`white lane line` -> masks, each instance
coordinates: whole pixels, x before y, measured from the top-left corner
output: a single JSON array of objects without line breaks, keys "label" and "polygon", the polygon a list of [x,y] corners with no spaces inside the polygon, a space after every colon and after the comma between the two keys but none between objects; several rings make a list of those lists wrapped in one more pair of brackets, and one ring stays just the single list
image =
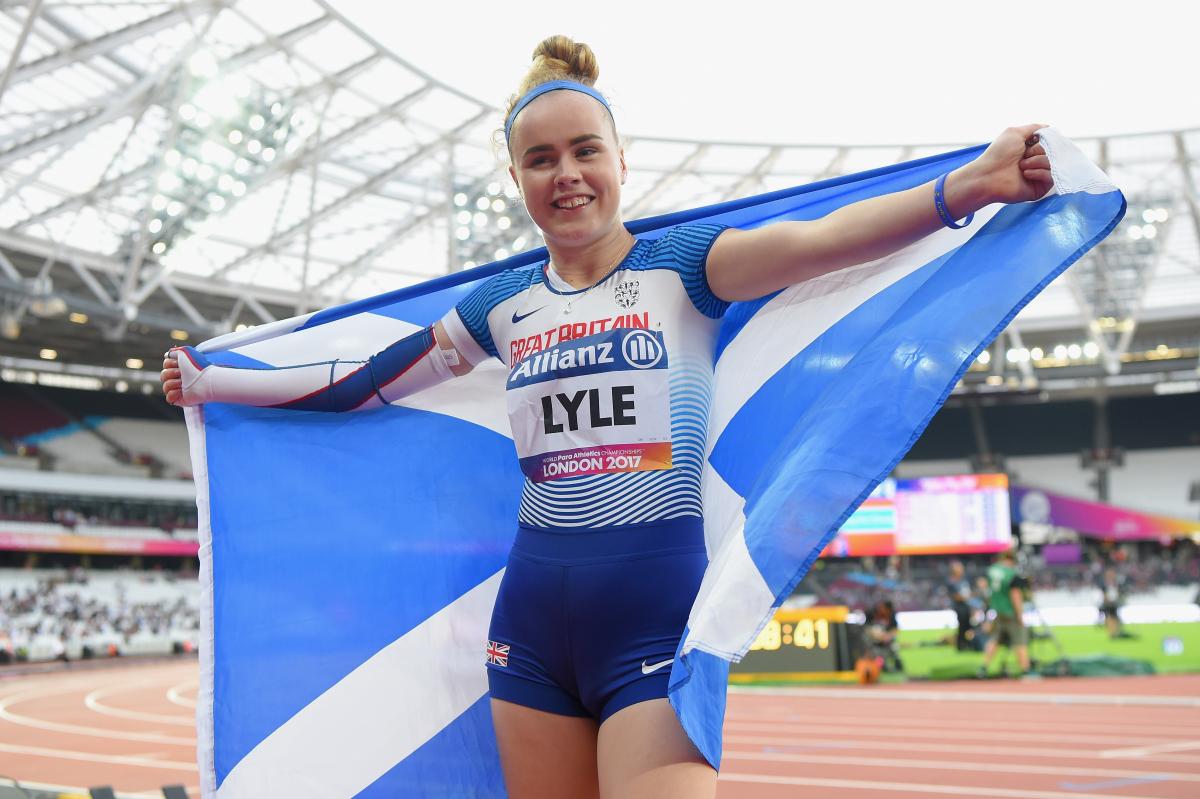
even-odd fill
[{"label": "white lane line", "polygon": [[[141,685],[150,684],[142,667],[127,667],[115,666],[111,669],[101,670],[92,673],[88,671],[54,675],[53,679],[28,680],[18,677],[12,678],[14,693],[25,693],[29,691],[49,688],[66,692],[73,690],[85,691],[94,688],[98,685],[117,685],[135,682]],[[156,673],[149,675],[163,681],[170,678],[165,675]],[[157,668],[145,667],[150,671],[157,672]],[[8,696],[0,696],[1,701]],[[0,680],[2,686],[6,680]],[[173,679],[179,679],[177,674]]]},{"label": "white lane line", "polygon": [[13,678],[18,680],[15,686],[18,690],[0,695],[0,702],[6,701],[10,696],[14,696],[32,691],[39,691],[51,684],[47,681],[25,681],[18,678]]},{"label": "white lane line", "polygon": [[194,727],[195,723],[194,716],[171,715],[141,712],[112,707],[104,704],[101,700],[115,694],[140,689],[142,686],[121,686],[95,690],[85,696],[84,703],[90,710],[105,715],[120,718],[188,727]]},{"label": "white lane line", "polygon": [[[979,745],[943,743],[923,743],[900,741],[889,744],[893,751],[901,752],[905,751],[987,755],[997,757],[1016,756],[1052,758],[1074,758],[1090,760],[1107,759],[1119,759],[1119,756],[1106,757],[1102,751],[1094,748],[1072,749],[1043,746],[1035,747],[1017,747],[993,745]],[[755,736],[734,734],[723,736],[726,744],[736,743],[772,746],[782,749],[799,749],[818,757],[829,751],[868,749],[876,752],[879,746],[876,742],[857,740],[800,742],[783,739],[777,736]],[[1150,754],[1138,759],[1144,760],[1191,764],[1200,763],[1200,757],[1184,755]]]},{"label": "white lane line", "polygon": [[802,688],[730,686],[729,693],[747,695],[833,698],[837,699],[919,701],[1023,703],[1063,705],[1137,705],[1183,707],[1200,707],[1200,697],[1152,695],[1092,695],[1013,693],[977,691],[914,690],[876,690],[857,688]]},{"label": "white lane line", "polygon": [[1140,747],[1132,747],[1121,749],[1106,750],[1101,753],[1101,757],[1112,758],[1123,758],[1127,757],[1136,758],[1155,754],[1200,749],[1200,741],[1183,741]]},{"label": "white lane line", "polygon": [[44,721],[12,712],[8,708],[26,701],[78,691],[76,687],[64,688],[60,686],[52,689],[34,690],[13,694],[0,701],[0,718],[17,725],[52,731],[112,739],[148,742],[160,744],[174,744],[193,747],[197,744],[194,736],[189,738],[168,736],[154,733],[121,732],[100,728]]},{"label": "white lane line", "polygon": [[[722,759],[759,761],[816,764],[823,765],[830,764],[901,769],[961,770],[979,773],[992,773],[996,768],[996,761],[969,762],[944,760],[919,760],[900,758],[857,757],[834,755],[822,751],[817,758],[810,754],[791,754],[780,752],[761,752],[725,749]],[[1200,774],[1155,771],[1151,772],[1120,769],[1103,769],[1092,767],[1073,767],[1004,762],[1004,770],[1012,772],[1061,776],[1103,777],[1119,779],[1154,779],[1163,781],[1200,782]]]},{"label": "white lane line", "polygon": [[[11,693],[0,695],[0,702],[6,701],[11,697],[45,689],[49,691],[47,695],[68,693],[74,690],[82,692],[101,686],[114,686],[136,684],[143,687],[153,684],[140,669],[117,670],[122,667],[115,668],[94,673],[87,672],[64,675],[56,675],[56,679],[28,680],[13,677],[13,688],[17,689]],[[159,680],[178,679],[178,675],[151,674]],[[177,671],[179,667],[172,667],[171,672]],[[0,679],[0,686],[5,682]],[[180,682],[180,686],[188,684]]]},{"label": "white lane line", "polygon": [[196,698],[183,695],[183,690],[195,691],[198,684],[194,679],[190,681],[178,684],[169,688],[166,695],[169,702],[184,707],[195,709],[197,703]]},{"label": "white lane line", "polygon": [[[927,794],[955,795],[973,797],[1003,797],[1011,799],[1114,799],[1113,794],[1096,794],[1090,793],[994,788],[979,786],[964,786],[853,780],[810,778],[721,772],[718,777],[719,781],[819,787],[823,788],[868,791],[917,792]],[[1155,797],[1123,795],[1119,799],[1156,799]]]},{"label": "white lane line", "polygon": [[[846,736],[857,740],[877,738],[931,738],[935,739],[944,738],[961,739],[965,734],[960,730],[920,729],[872,729],[857,725],[819,724],[767,724],[755,722],[730,722],[725,725],[725,730],[749,732],[774,732],[794,734],[802,737],[819,732],[823,737]],[[1126,745],[1141,744],[1154,747],[1157,742],[1150,740],[1136,740],[1130,736],[1117,734],[1105,735],[1018,732],[982,729],[971,733],[970,738],[980,740],[1019,741],[1043,741],[1051,743]]]},{"label": "white lane line", "polygon": [[0,751],[31,756],[133,766],[139,767],[198,771],[195,761],[165,761],[136,756],[108,755],[53,748],[37,747],[9,744],[0,744]]},{"label": "white lane line", "polygon": [[[907,729],[931,727],[941,729],[960,728],[968,731],[990,726],[990,722],[985,722],[978,719],[941,719],[934,717],[884,717],[876,715],[855,715],[838,711],[836,715],[837,722],[844,724],[877,727],[901,727]],[[794,711],[779,713],[726,713],[726,722],[777,724],[797,723],[806,724],[812,720],[824,717],[823,713],[812,708],[800,713]],[[1057,730],[1081,728],[1085,731],[1094,731],[1097,727],[1096,719],[1086,720],[1062,721],[1058,719],[1041,721],[1023,716],[1019,719],[1004,719],[1004,729],[1015,730],[1028,729],[1032,731],[1043,731],[1049,723]],[[1120,729],[1126,733],[1156,736],[1176,735],[1183,737],[1200,733],[1200,723],[1189,725],[1174,724],[1136,725],[1122,723]]]}]

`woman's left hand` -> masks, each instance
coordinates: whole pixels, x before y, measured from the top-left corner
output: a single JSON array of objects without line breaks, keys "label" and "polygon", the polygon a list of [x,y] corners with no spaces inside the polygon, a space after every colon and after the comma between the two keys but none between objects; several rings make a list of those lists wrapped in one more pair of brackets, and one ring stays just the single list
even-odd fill
[{"label": "woman's left hand", "polygon": [[[932,181],[907,190],[881,195],[844,206],[820,219],[803,222],[780,222],[749,230],[730,230],[718,237],[710,250],[706,267],[708,282],[717,297],[734,302],[761,298],[782,288],[853,265],[883,258],[941,228],[943,221],[935,210]],[[1005,129],[978,158],[950,173],[944,185],[944,201],[952,217],[958,220],[990,204],[1034,201],[1043,196],[1054,187],[1049,158],[1036,133],[1046,125],[1034,124]]]},{"label": "woman's left hand", "polygon": [[1037,134],[1044,124],[1033,124],[1005,129],[975,161],[963,168],[969,171],[990,202],[1010,203],[1037,200],[1047,193],[1053,186],[1049,160]]}]

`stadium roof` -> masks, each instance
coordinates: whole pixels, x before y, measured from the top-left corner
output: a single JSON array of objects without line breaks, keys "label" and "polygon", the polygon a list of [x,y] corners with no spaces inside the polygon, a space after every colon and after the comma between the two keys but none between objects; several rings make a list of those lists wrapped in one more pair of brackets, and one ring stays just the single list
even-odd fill
[{"label": "stadium roof", "polygon": [[[171,2],[0,2],[0,51],[13,54],[0,79],[0,330],[0,366],[25,367],[51,349],[54,363],[106,368],[97,375],[138,377],[153,363],[170,336],[194,342],[227,330],[367,296],[535,246],[538,237],[514,199],[491,141],[500,120],[495,106],[513,87],[538,36],[558,29],[592,43],[604,59],[601,86],[614,95],[632,173],[624,195],[626,219],[691,207],[919,157],[986,137],[1017,118],[1014,102],[1075,135],[1088,154],[1104,166],[1131,201],[1128,221],[1103,247],[1067,273],[1022,313],[996,351],[1025,385],[1057,346],[1079,345],[1079,375],[1116,377],[1145,368],[1130,352],[1169,352],[1150,371],[1194,371],[1200,320],[1200,204],[1197,193],[1200,124],[1194,104],[1162,102],[1189,94],[1175,60],[1192,52],[1175,40],[1186,26],[1155,25],[1156,54],[1135,67],[1102,51],[1087,24],[1057,31],[1026,30],[1027,21],[988,20],[990,39],[1009,43],[998,51],[981,50],[980,37],[900,18],[895,8],[872,6],[874,25],[845,37],[856,8],[760,11],[755,24],[706,13],[703,3],[679,20],[568,6],[549,20],[527,7],[460,3],[422,8],[419,20],[365,2],[235,0]],[[1145,19],[1128,13],[1111,24],[1131,47]],[[1069,25],[1061,10],[1040,9],[1039,25]],[[720,82],[720,74],[753,74],[754,89]],[[1110,127],[1085,113],[1098,107],[1120,111]],[[1129,72],[1140,74],[1140,93],[1116,81]],[[913,34],[900,46],[892,35],[899,27]],[[1128,133],[1163,126],[1169,133]],[[968,62],[970,47],[986,54]],[[1163,116],[1164,105],[1185,116]]]}]

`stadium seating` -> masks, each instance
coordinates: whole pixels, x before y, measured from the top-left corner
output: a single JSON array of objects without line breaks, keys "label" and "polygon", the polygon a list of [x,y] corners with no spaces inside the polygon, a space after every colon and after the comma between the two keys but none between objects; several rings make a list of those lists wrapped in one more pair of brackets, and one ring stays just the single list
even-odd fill
[{"label": "stadium seating", "polygon": [[76,390],[0,382],[0,437],[11,443],[13,449],[34,449],[51,459],[55,469],[68,472],[138,476],[189,477],[190,467],[186,435],[180,410],[167,405],[159,397],[111,392]]},{"label": "stadium seating", "polygon": [[25,392],[21,387],[6,383],[0,381],[0,436],[12,440],[18,440],[48,430],[66,426],[71,420],[67,415],[39,401],[36,396]]},{"label": "stadium seating", "polygon": [[96,436],[92,430],[73,423],[66,426],[21,439],[20,443],[35,443],[41,451],[53,456],[57,470],[79,473],[106,474],[145,477],[150,473],[147,467],[122,463],[113,456],[112,447]]},{"label": "stadium seating", "polygon": [[159,655],[195,651],[199,630],[200,587],[195,575],[138,571],[0,569],[0,642],[10,642],[4,659],[46,660],[104,656],[111,653],[124,656]]},{"label": "stadium seating", "polygon": [[100,430],[119,443],[131,453],[152,455],[166,466],[164,477],[191,477],[191,467],[186,428],[178,422],[137,419],[109,418],[100,426]]}]

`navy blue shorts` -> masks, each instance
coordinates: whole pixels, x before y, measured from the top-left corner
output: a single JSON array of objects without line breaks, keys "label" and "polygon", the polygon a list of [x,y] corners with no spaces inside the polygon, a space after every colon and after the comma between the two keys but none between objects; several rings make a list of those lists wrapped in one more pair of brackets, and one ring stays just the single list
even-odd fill
[{"label": "navy blue shorts", "polygon": [[561,715],[591,717],[602,722],[617,711],[638,702],[666,697],[672,662],[707,563],[701,519],[690,518],[597,531],[550,531],[520,526],[499,591],[489,633],[487,666],[491,697]]}]

